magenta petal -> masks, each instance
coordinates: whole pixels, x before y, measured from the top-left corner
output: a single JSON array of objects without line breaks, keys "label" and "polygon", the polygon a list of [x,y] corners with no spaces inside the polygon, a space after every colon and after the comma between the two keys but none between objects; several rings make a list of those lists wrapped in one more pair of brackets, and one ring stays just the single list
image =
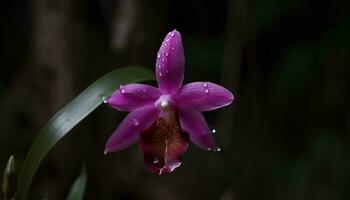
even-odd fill
[{"label": "magenta petal", "polygon": [[189,133],[190,139],[192,142],[201,148],[208,150],[215,150],[216,148],[214,141],[209,128],[204,117],[203,116],[201,112],[195,109],[188,107],[185,108],[179,107],[178,112],[181,128],[185,131]]},{"label": "magenta petal", "polygon": [[231,104],[234,98],[233,94],[229,91],[223,87],[213,83],[207,82],[194,82],[184,85],[178,92],[174,98],[178,105],[185,107],[189,106],[193,107],[202,111],[208,111],[216,109]]},{"label": "magenta petal", "polygon": [[135,110],[128,114],[128,115],[122,122],[116,130],[110,137],[107,142],[105,150],[106,152],[110,152],[119,151],[129,146],[136,142],[139,138],[139,134],[144,130],[150,127],[155,121],[158,115],[159,111],[152,105],[151,106],[147,106],[140,109]]},{"label": "magenta petal", "polygon": [[149,104],[153,104],[160,96],[161,95],[160,91],[156,88],[148,85],[142,84],[127,84],[129,85],[120,86],[120,89],[116,90],[113,94],[106,102],[109,105],[119,110],[124,111],[130,111],[144,106]]},{"label": "magenta petal", "polygon": [[146,165],[150,171],[159,175],[171,172],[181,165],[182,161],[180,156],[188,149],[189,141],[188,134],[182,131],[176,118],[173,112],[171,117],[169,121],[159,117],[152,127],[141,133],[140,142],[140,148],[144,154],[144,160]]},{"label": "magenta petal", "polygon": [[185,60],[184,53],[181,36],[178,31],[174,30],[174,31],[168,33],[163,42],[159,50],[157,55],[156,70],[156,74],[158,85],[161,91],[168,94],[173,94],[181,87],[184,76],[184,66]]}]

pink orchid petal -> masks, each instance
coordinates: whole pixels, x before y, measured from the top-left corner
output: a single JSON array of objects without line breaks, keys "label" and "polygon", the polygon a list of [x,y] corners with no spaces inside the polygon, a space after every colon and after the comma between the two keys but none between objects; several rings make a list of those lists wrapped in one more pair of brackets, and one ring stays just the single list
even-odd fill
[{"label": "pink orchid petal", "polygon": [[152,105],[132,111],[128,115],[122,122],[116,130],[110,137],[107,142],[105,150],[107,152],[112,152],[119,151],[131,145],[136,142],[139,138],[139,134],[144,130],[150,127],[154,123],[157,118],[159,111]]},{"label": "pink orchid petal", "polygon": [[195,82],[184,85],[178,92],[174,98],[178,105],[184,107],[189,106],[193,107],[202,111],[208,111],[216,109],[222,107],[226,106],[232,103],[234,97],[232,93],[223,87],[213,83],[207,82]]},{"label": "pink orchid petal", "polygon": [[174,30],[174,31],[168,33],[163,42],[159,50],[157,55],[156,68],[156,74],[158,85],[161,91],[168,94],[173,94],[181,87],[184,76],[184,68],[185,60],[184,53],[181,36],[178,31]]},{"label": "pink orchid petal", "polygon": [[142,84],[138,84],[134,83],[136,84],[130,84],[122,86],[116,91],[113,94],[106,102],[109,105],[119,110],[124,111],[132,111],[132,110],[140,108],[146,105],[153,104],[161,95],[160,91],[156,88],[148,85]]},{"label": "pink orchid petal", "polygon": [[192,142],[201,148],[208,150],[215,150],[216,148],[214,141],[209,128],[204,117],[203,116],[201,112],[195,109],[188,107],[178,107],[178,112],[181,128],[185,131],[189,133],[190,139]]},{"label": "pink orchid petal", "polygon": [[172,172],[181,165],[182,161],[181,156],[187,149],[189,145],[189,139],[188,134],[182,131],[180,127],[179,123],[175,117],[169,121],[159,117],[152,127],[141,133],[140,138],[140,148],[144,154],[144,160],[146,165],[150,171],[159,175]]}]

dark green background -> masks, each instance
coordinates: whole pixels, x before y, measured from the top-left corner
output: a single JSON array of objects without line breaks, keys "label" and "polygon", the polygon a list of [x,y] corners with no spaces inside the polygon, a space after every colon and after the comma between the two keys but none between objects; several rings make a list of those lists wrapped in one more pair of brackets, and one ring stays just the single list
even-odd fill
[{"label": "dark green background", "polygon": [[7,0],[2,2],[0,20],[0,170],[4,169],[9,156],[14,153],[18,170],[28,150],[36,135],[51,116],[97,78],[117,67],[132,65],[140,65],[153,69],[157,51],[166,33],[176,28],[182,33],[186,57],[186,82],[205,80],[218,83],[230,89],[236,96],[233,106],[205,114],[210,126],[217,130],[214,136],[218,145],[222,147],[222,152],[206,152],[192,145],[184,156],[184,164],[171,175],[157,176],[149,173],[143,163],[143,158],[136,145],[121,152],[105,156],[103,151],[106,140],[126,114],[104,106],[85,120],[55,147],[39,169],[30,194],[31,199],[64,199],[71,185],[80,171],[82,163],[86,162],[88,177],[86,199],[218,199],[222,200],[241,199],[299,199],[350,199],[350,105],[350,82],[347,77],[350,73],[350,5],[348,0],[262,0],[192,1],[96,0],[51,0],[13,1]]}]

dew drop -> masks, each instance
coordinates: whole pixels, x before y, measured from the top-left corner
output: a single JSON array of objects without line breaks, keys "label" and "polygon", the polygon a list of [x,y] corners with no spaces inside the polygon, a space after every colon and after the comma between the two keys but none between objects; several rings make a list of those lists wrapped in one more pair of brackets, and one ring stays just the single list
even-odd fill
[{"label": "dew drop", "polygon": [[162,77],[162,73],[160,72],[159,71],[159,76]]},{"label": "dew drop", "polygon": [[174,36],[174,32],[173,33],[172,31],[171,36]]},{"label": "dew drop", "polygon": [[107,155],[108,152],[106,151],[104,151],[104,155]]},{"label": "dew drop", "polygon": [[212,129],[212,133],[216,133],[216,129]]},{"label": "dew drop", "polygon": [[169,42],[169,39],[166,39],[166,42]]},{"label": "dew drop", "polygon": [[156,158],[153,162],[155,164],[159,162],[160,161]]},{"label": "dew drop", "polygon": [[110,97],[104,95],[100,95],[99,98],[103,103],[107,103],[107,99]]},{"label": "dew drop", "polygon": [[164,62],[165,61],[164,58],[160,61]]},{"label": "dew drop", "polygon": [[126,91],[125,88],[123,85],[120,85],[120,91],[123,95]]},{"label": "dew drop", "polygon": [[207,89],[204,90],[205,93],[209,93],[209,90]]},{"label": "dew drop", "polygon": [[208,87],[208,84],[206,83],[203,84],[204,87]]},{"label": "dew drop", "polygon": [[167,53],[164,55],[167,57],[170,55]]},{"label": "dew drop", "polygon": [[175,48],[174,47],[171,48],[174,52]]},{"label": "dew drop", "polygon": [[138,126],[139,125],[139,121],[137,119],[133,119],[132,122],[134,126]]},{"label": "dew drop", "polygon": [[157,58],[160,58],[160,54],[158,52]]},{"label": "dew drop", "polygon": [[216,147],[214,150],[214,152],[220,152],[221,150],[221,148],[220,147]]}]

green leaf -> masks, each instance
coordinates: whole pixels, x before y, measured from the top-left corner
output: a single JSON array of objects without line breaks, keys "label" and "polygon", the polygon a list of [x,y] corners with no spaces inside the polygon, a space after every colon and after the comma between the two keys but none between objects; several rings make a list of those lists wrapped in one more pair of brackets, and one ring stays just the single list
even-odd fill
[{"label": "green leaf", "polygon": [[9,192],[9,190],[10,176],[14,173],[15,167],[14,157],[15,156],[11,155],[8,161],[4,172],[3,179],[2,187],[2,191],[4,195],[4,199],[7,199],[7,196]]},{"label": "green leaf", "polygon": [[85,166],[83,166],[81,173],[75,181],[70,190],[68,194],[67,200],[82,200],[84,196],[87,180],[87,175]]},{"label": "green leaf", "polygon": [[42,160],[52,147],[73,128],[99,106],[102,104],[104,99],[102,97],[111,95],[121,84],[125,84],[133,82],[137,82],[149,80],[154,80],[153,72],[147,69],[138,67],[128,67],[126,68],[118,69],[111,72],[99,79],[91,85],[62,109],[54,115],[41,131],[33,143],[25,160],[19,178],[17,189],[17,193],[19,200],[25,200],[27,196],[33,178]]}]

